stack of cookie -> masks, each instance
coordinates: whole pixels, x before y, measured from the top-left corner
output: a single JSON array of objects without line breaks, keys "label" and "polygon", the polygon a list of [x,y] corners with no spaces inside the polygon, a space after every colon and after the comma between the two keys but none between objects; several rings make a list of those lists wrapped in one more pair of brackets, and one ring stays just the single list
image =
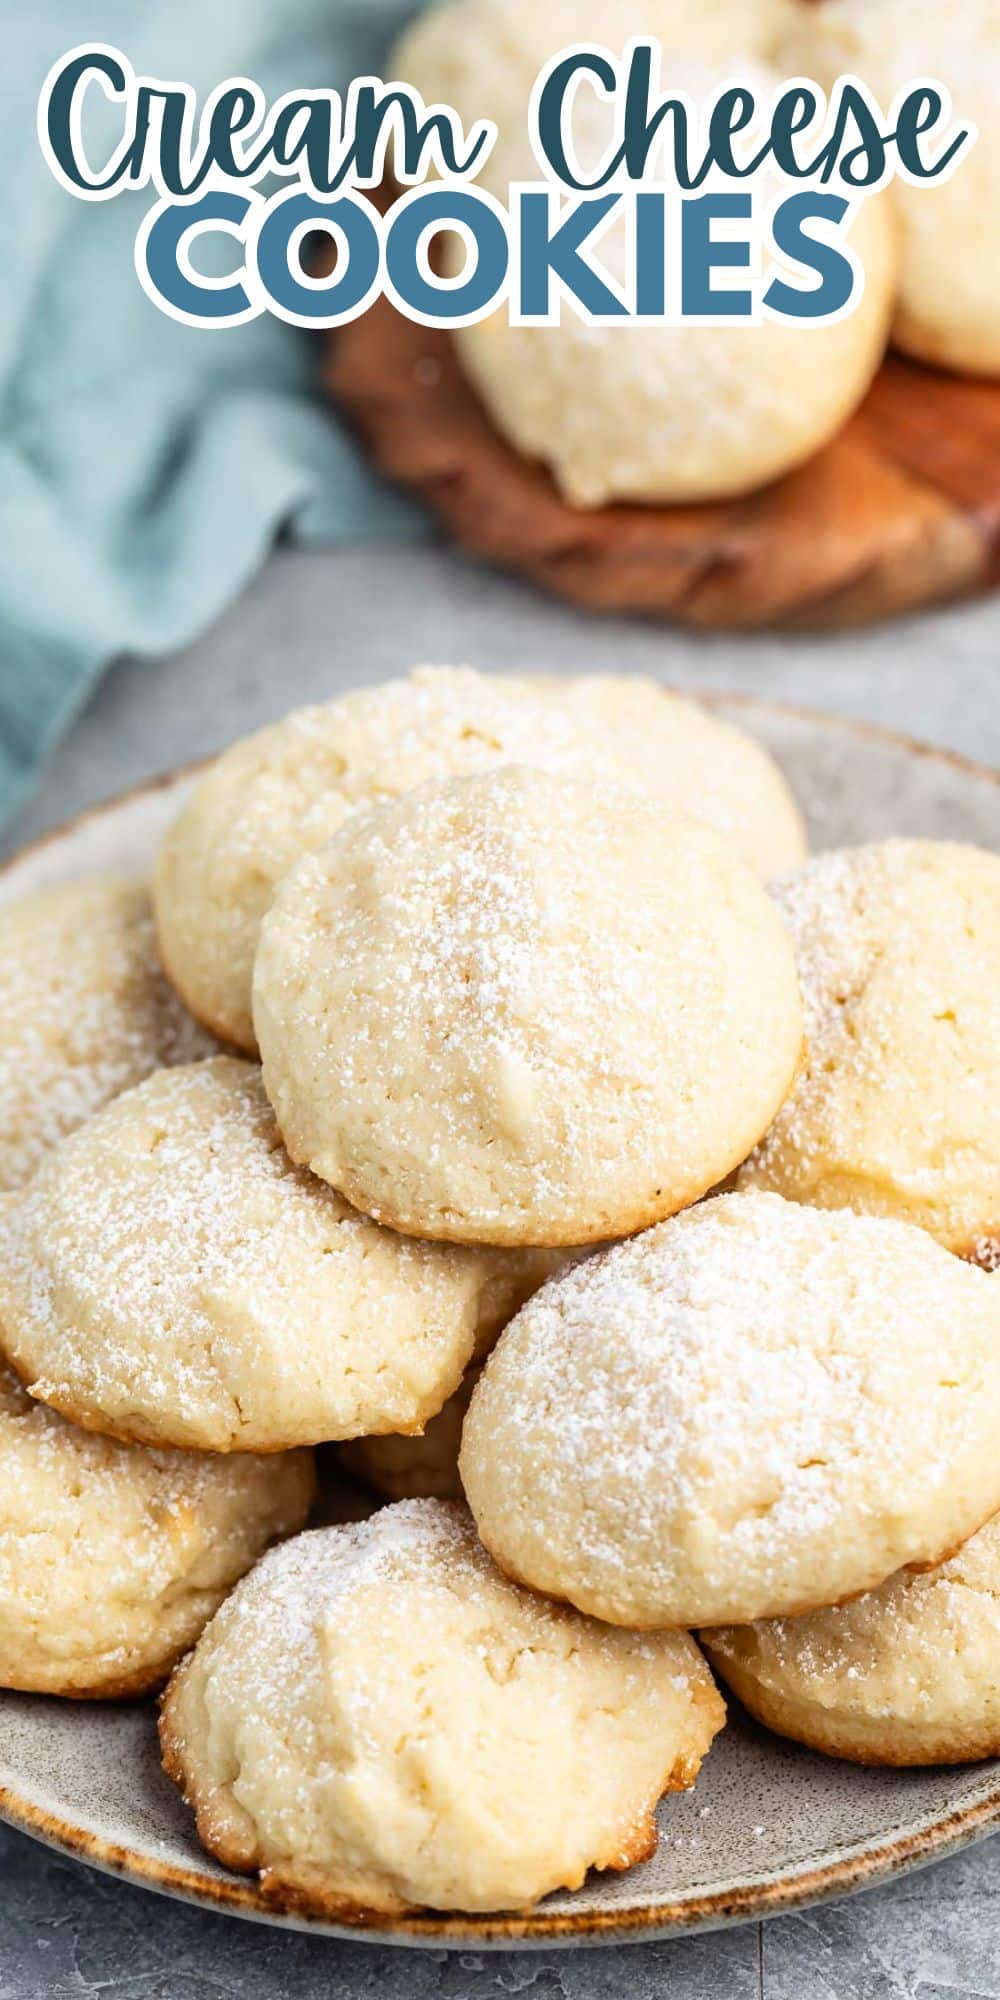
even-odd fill
[{"label": "stack of cookie", "polygon": [[[223,754],[197,786],[162,848],[150,894],[106,883],[11,910],[0,921],[0,986],[10,1033],[0,1061],[0,1338],[10,1367],[0,1390],[0,1683],[61,1694],[114,1695],[170,1680],[161,1723],[164,1754],[213,1854],[260,1877],[275,1903],[313,1910],[512,1909],[650,1853],[660,1795],[693,1782],[726,1712],[706,1660],[770,1726],[842,1756],[919,1762],[1000,1751],[995,1675],[1000,1496],[1000,1293],[988,1270],[1000,1242],[1000,1171],[993,1106],[1000,1073],[1000,859],[966,848],[907,841],[806,861],[802,823],[782,776],[750,737],[649,683],[608,679],[576,683],[429,668],[294,716]],[[310,1533],[315,1445],[334,1445],[373,1493],[344,1520],[329,1490]]]},{"label": "stack of cookie", "polygon": [[[791,76],[812,78],[829,91],[841,75],[863,80],[888,115],[899,91],[921,78],[937,78],[953,96],[957,123],[978,129],[976,144],[952,177],[932,187],[896,179],[883,194],[863,201],[851,225],[851,250],[865,277],[859,298],[842,319],[818,327],[772,317],[746,322],[591,324],[567,309],[550,325],[511,325],[505,309],[452,333],[457,360],[496,430],[524,459],[547,466],[564,500],[582,510],[618,503],[673,505],[726,500],[757,491],[813,459],[861,406],[890,341],[909,356],[967,376],[1000,377],[1000,259],[992,216],[1000,153],[995,108],[1000,80],[1000,20],[993,0],[692,0],[431,0],[390,53],[387,70],[417,88],[427,105],[445,103],[458,110],[467,129],[487,118],[497,127],[497,141],[477,176],[478,185],[506,204],[512,184],[537,182],[540,171],[528,134],[533,86],[543,67],[569,46],[596,46],[621,58],[635,37],[654,38],[662,54],[664,91],[682,90],[701,107],[735,77],[753,88],[762,107]],[[596,186],[620,139],[621,106],[587,79],[573,101],[568,123],[585,184]],[[628,294],[635,254],[625,216],[618,215],[601,234],[599,267]],[[767,169],[750,174],[767,121],[736,134],[734,155],[763,209],[778,199],[783,183]],[[672,178],[671,150],[662,141],[653,147],[645,175],[651,184]],[[792,285],[802,282],[798,267],[777,259]],[[457,236],[451,254],[462,269]]]}]

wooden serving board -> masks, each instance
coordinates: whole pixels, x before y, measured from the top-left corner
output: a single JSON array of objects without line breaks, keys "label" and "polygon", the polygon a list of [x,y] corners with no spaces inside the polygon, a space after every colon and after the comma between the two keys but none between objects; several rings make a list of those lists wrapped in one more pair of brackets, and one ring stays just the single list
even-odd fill
[{"label": "wooden serving board", "polygon": [[662,507],[620,505],[582,512],[565,503],[545,467],[526,461],[501,438],[461,371],[447,333],[418,327],[383,299],[357,322],[328,336],[325,382],[383,473],[426,503],[457,541],[475,555],[523,574],[557,594],[590,608],[673,619],[704,627],[843,627],[994,587],[1000,579],[1000,385],[953,378],[890,355],[863,407],[835,442],[803,468],[747,499],[706,505]]}]

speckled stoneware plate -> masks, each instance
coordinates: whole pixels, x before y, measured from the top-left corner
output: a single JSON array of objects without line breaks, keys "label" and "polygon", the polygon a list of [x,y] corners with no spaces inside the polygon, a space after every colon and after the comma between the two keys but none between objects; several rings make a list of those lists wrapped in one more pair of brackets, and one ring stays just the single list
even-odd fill
[{"label": "speckled stoneware plate", "polygon": [[[624,1876],[594,1877],[579,1893],[552,1896],[531,1916],[514,1919],[445,1918],[432,1913],[386,1922],[311,1928],[414,1944],[584,1944],[663,1936],[765,1915],[860,1887],[938,1856],[1000,1825],[1000,1764],[922,1772],[864,1771],[786,1746],[736,1715],[708,1759],[694,1793],[665,1801],[660,1814],[660,1846],[654,1859]],[[201,1854],[181,1800],[158,1766],[152,1705],[85,1706],[0,1694],[0,1816],[52,1844],[134,1881],[209,1906],[283,1922],[263,1906],[252,1882],[230,1875]],[[816,847],[903,833],[955,838],[1000,848],[1000,774],[857,725],[747,701],[720,704],[762,737],[783,763],[807,811]],[[0,876],[0,899],[103,869],[142,869],[190,780],[178,774],[97,810],[21,855]]]}]

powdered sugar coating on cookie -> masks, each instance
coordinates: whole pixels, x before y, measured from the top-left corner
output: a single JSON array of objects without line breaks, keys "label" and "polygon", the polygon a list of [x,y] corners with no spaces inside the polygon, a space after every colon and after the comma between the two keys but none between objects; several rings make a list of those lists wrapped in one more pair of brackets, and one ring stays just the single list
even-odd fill
[{"label": "powdered sugar coating on cookie", "polygon": [[557,1886],[578,1887],[589,1866],[625,1868],[655,1846],[653,1811],[662,1791],[691,1784],[725,1712],[697,1649],[686,1633],[652,1637],[613,1631],[515,1588],[489,1563],[465,1510],[427,1500],[385,1509],[364,1525],[307,1534],[263,1561],[223,1609],[168,1690],[161,1729],[167,1767],[195,1806],[202,1841],[230,1867],[262,1870],[262,1887],[276,1901],[335,1917],[347,1908],[397,1911],[415,1905],[473,1910],[523,1909]]},{"label": "powdered sugar coating on cookie", "polygon": [[470,668],[424,667],[396,680],[353,691],[332,703],[300,710],[226,750],[203,778],[161,848],[155,872],[155,904],[160,946],[171,977],[195,1014],[237,1046],[253,1052],[256,1047],[251,1012],[251,980],[259,929],[278,882],[301,855],[322,848],[352,811],[377,801],[395,798],[428,780],[518,761],[596,781],[608,763],[606,747],[587,720],[535,697],[525,682],[479,674]]},{"label": "powdered sugar coating on cookie", "polygon": [[251,1013],[252,966],[261,922],[279,880],[302,854],[321,848],[351,811],[404,793],[429,780],[517,763],[595,783],[609,776],[720,827],[765,876],[795,865],[803,851],[801,821],[781,774],[755,740],[685,700],[638,679],[556,682],[528,677],[483,675],[470,668],[422,667],[403,677],[298,712],[228,749],[203,778],[163,844],[157,863],[155,893],[160,944],[172,978],[196,1014],[240,1048],[256,1049]]},{"label": "powdered sugar coating on cookie", "polygon": [[514,768],[422,788],[402,801],[355,816],[320,855],[305,857],[285,879],[263,926],[255,971],[254,1010],[266,1085],[289,1151],[367,1212],[399,1229],[428,1237],[495,1243],[575,1244],[622,1235],[699,1197],[744,1157],[788,1091],[800,1052],[801,1018],[792,958],[780,921],[756,877],[714,833],[638,797]]},{"label": "powdered sugar coating on cookie", "polygon": [[0,1339],[31,1391],[79,1422],[140,1442],[212,1450],[267,1451],[377,1431],[419,1430],[453,1392],[480,1343],[488,1343],[549,1267],[536,1257],[413,1243],[382,1230],[292,1163],[282,1147],[256,1066],[221,1057],[204,1064],[160,1073],[107,1108],[52,1156],[29,1187],[0,1213]]},{"label": "powdered sugar coating on cookie", "polygon": [[791,1198],[822,1207],[846,1206],[917,1222],[953,1250],[988,1265],[1000,1235],[1000,1147],[997,1136],[997,1103],[1000,1096],[1000,856],[959,844],[898,840],[819,856],[772,890],[794,944],[806,1010],[806,1059],[791,1097],[740,1174],[740,1186],[771,1188]]},{"label": "powdered sugar coating on cookie", "polygon": [[0,1191],[23,1187],[46,1153],[102,1106],[161,1066],[189,1062],[215,1052],[217,1045],[188,1014],[169,985],[158,963],[149,891],[141,883],[111,879],[72,883],[0,908]]},{"label": "powdered sugar coating on cookie", "polygon": [[506,1330],[474,1393],[463,1434],[460,1473],[484,1542],[507,1573],[599,1617],[637,1626],[711,1625],[800,1612],[872,1587],[905,1563],[937,1561],[1000,1508],[1000,1290],[992,1278],[952,1257],[920,1231],[899,1223],[801,1208],[770,1194],[718,1196],[548,1284]]}]

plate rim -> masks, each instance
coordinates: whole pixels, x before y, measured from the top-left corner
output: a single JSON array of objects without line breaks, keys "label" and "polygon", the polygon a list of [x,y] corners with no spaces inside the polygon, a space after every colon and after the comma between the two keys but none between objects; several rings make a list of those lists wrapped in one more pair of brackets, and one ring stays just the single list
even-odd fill
[{"label": "plate rim", "polygon": [[[157,1858],[81,1826],[0,1781],[0,1820],[56,1851],[138,1886],[215,1912],[355,1942],[482,1949],[589,1946],[667,1938],[768,1918],[876,1885],[948,1855],[987,1836],[1000,1822],[1000,1759],[994,1783],[985,1796],[906,1834],[888,1834],[878,1844],[773,1880],[655,1902],[634,1903],[601,1910],[535,1911],[519,1915],[412,1912],[394,1916],[359,1909],[333,1924],[267,1901],[253,1877],[210,1874]],[[662,682],[662,687],[708,707],[796,721],[877,742],[1000,787],[1000,768],[866,719],[745,691],[695,690]],[[206,768],[219,752],[161,771],[83,809],[31,840],[0,861],[0,879],[26,861],[139,800],[169,790]]]},{"label": "plate rim", "polygon": [[938,1861],[989,1836],[1000,1823],[1000,1759],[994,1788],[986,1797],[906,1836],[890,1836],[880,1845],[763,1885],[759,1883],[661,1902],[591,1910],[486,1915],[413,1912],[395,1916],[361,1909],[335,1923],[267,1901],[252,1877],[207,1874],[154,1858],[74,1824],[0,1785],[0,1820],[45,1846],[129,1884],[214,1913],[349,1942],[420,1948],[532,1950],[549,1946],[568,1948],[662,1941],[786,1915],[877,1886]]}]

